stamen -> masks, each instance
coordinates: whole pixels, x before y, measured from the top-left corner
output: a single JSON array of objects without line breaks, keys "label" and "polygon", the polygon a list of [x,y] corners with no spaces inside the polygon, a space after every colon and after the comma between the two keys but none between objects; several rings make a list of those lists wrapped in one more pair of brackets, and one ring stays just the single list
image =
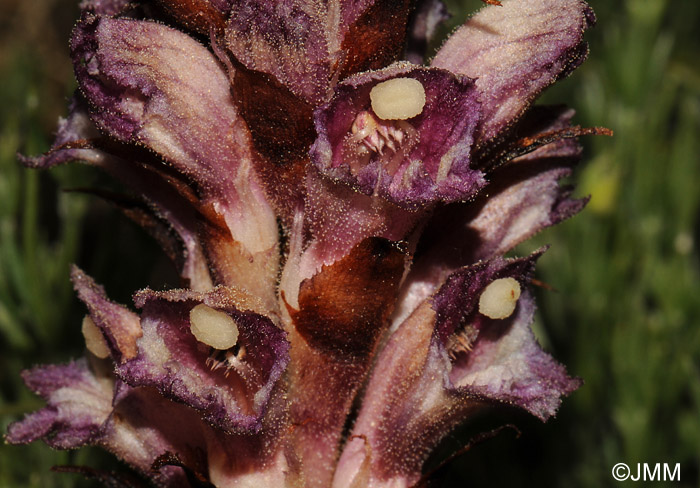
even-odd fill
[{"label": "stamen", "polygon": [[[351,127],[351,135],[348,142],[356,143],[360,142],[363,144],[359,148],[362,153],[369,154],[366,149],[381,156],[385,155],[385,148],[388,148],[393,154],[398,154],[404,145],[410,150],[415,144],[417,140],[417,132],[408,122],[402,121],[384,121],[378,120],[370,111],[361,111],[356,117]],[[403,156],[406,151],[400,155]]]},{"label": "stamen", "polygon": [[422,112],[426,102],[425,90],[421,82],[413,78],[395,78],[377,84],[372,89],[370,93],[370,97],[372,109],[377,116],[381,119],[388,120],[404,120],[415,117]]},{"label": "stamen", "polygon": [[225,313],[214,309],[204,304],[199,304],[190,310],[190,330],[197,340],[215,349],[224,350],[231,348],[237,343],[239,333],[238,328],[233,318]]},{"label": "stamen", "polygon": [[521,293],[520,283],[512,277],[496,279],[485,288],[481,294],[479,302],[479,312],[488,317],[494,319],[504,319],[510,316],[514,312],[516,305]]},{"label": "stamen", "polygon": [[449,339],[447,346],[448,354],[451,359],[455,360],[459,354],[471,352],[474,344],[478,336],[478,330],[472,325],[468,324],[460,330],[456,331]]},{"label": "stamen", "polygon": [[235,370],[238,375],[248,384],[255,384],[262,385],[262,379],[259,373],[249,364],[243,361],[246,355],[245,348],[241,347],[238,351],[232,350],[226,353],[225,365],[226,367],[225,376],[228,376],[232,370]]},{"label": "stamen", "polygon": [[82,322],[82,333],[88,350],[95,356],[101,359],[104,359],[108,357],[110,353],[107,343],[101,331],[90,317],[86,315]]}]

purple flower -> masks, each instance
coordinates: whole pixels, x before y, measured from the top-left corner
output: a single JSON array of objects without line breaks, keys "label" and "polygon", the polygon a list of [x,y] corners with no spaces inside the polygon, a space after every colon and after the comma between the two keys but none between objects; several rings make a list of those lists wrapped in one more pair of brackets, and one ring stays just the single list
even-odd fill
[{"label": "purple flower", "polygon": [[582,35],[595,18],[582,0],[509,0],[482,8],[447,40],[428,67],[421,64],[427,44],[447,14],[440,0],[339,2],[234,0],[164,0],[140,2],[85,0],[70,44],[78,88],[52,149],[42,156],[22,159],[29,166],[44,168],[78,159],[99,167],[122,182],[145,203],[126,211],[161,243],[180,273],[183,289],[135,292],[133,309],[110,301],[102,288],[76,267],[71,278],[88,311],[82,325],[87,356],[64,366],[37,367],[24,374],[27,385],[47,401],[46,407],[11,425],[5,438],[13,444],[41,439],[62,450],[92,444],[104,447],[161,486],[410,486],[420,479],[425,460],[445,436],[476,412],[500,404],[521,408],[546,421],[581,383],[539,347],[530,328],[536,306],[529,285],[542,250],[522,259],[503,257],[520,242],[580,211],[585,204],[559,183],[581,156],[577,136],[610,132],[572,126],[573,111],[557,106],[531,106],[541,91],[576,68],[588,54]]}]

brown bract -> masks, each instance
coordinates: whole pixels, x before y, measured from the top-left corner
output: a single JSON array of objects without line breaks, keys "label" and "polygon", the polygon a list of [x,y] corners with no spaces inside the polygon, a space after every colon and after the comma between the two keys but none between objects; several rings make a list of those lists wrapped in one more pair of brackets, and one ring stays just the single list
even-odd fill
[{"label": "brown bract", "polygon": [[368,238],[361,242],[346,256],[332,265],[323,267],[318,274],[302,282],[299,295],[300,310],[290,312],[296,329],[305,340],[313,346],[332,354],[366,356],[373,348],[379,333],[383,330],[398,292],[398,286],[405,268],[406,256],[397,245],[381,238]]},{"label": "brown bract", "polygon": [[408,7],[410,2],[406,0],[390,0],[388,1],[377,1],[370,7],[350,26],[341,46],[344,58],[339,74],[340,80],[358,72],[381,68],[398,59],[404,47],[406,29],[409,11]]}]

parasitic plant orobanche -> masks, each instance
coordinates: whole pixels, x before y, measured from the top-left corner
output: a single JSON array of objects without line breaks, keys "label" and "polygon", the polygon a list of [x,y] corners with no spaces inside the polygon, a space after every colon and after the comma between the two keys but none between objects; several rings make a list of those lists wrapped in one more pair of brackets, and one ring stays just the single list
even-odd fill
[{"label": "parasitic plant orobanche", "polygon": [[85,356],[62,365],[37,366],[23,373],[27,386],[46,400],[46,406],[9,426],[5,440],[16,445],[40,439],[59,450],[94,444],[108,450],[158,487],[410,487],[423,479],[425,461],[449,433],[482,410],[508,404],[546,421],[581,382],[540,348],[530,328],[536,308],[530,283],[542,249],[526,257],[506,258],[505,254],[534,234],[579,212],[587,201],[571,198],[571,189],[559,184],[581,157],[578,136],[610,132],[572,125],[573,111],[562,106],[533,105],[540,92],[581,65],[589,50],[582,36],[596,18],[583,0],[492,0],[449,37],[432,59],[425,59],[428,44],[447,14],[440,0],[84,0],[69,44],[78,87],[50,151],[38,157],[21,157],[28,167],[43,168],[78,160],[103,169],[143,202],[129,214],[150,231],[173,260],[181,280],[181,289],[135,291],[132,304],[114,303],[100,285],[76,266],[70,278],[84,306]]}]

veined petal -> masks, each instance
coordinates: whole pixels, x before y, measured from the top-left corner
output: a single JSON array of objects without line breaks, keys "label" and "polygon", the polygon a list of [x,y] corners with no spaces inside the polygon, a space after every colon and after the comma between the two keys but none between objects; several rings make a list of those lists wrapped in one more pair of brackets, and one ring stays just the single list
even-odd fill
[{"label": "veined petal", "polygon": [[[315,123],[318,137],[311,149],[312,162],[327,177],[343,181],[365,194],[379,196],[407,208],[418,208],[440,201],[446,202],[471,198],[485,183],[482,172],[470,167],[473,133],[480,117],[480,108],[473,80],[465,77],[457,77],[443,70],[423,68],[408,64],[399,64],[380,71],[360,74],[346,80],[337,87],[333,99],[315,112]],[[373,89],[381,83],[401,79],[412,80],[416,90],[421,91],[415,81],[422,87],[424,102],[418,114],[391,120],[383,120],[384,115],[376,113],[378,105],[369,98]]]},{"label": "veined petal", "polygon": [[501,318],[491,318],[481,313],[480,299],[487,287],[496,280],[512,279],[523,286],[528,282],[538,253],[529,258],[507,261],[500,258],[476,264],[453,273],[433,297],[423,302],[392,336],[377,360],[352,436],[341,457],[335,479],[336,487],[368,472],[373,481],[368,486],[409,486],[420,478],[422,464],[440,440],[475,411],[493,402],[504,403],[520,407],[545,420],[555,414],[562,396],[573,392],[581,382],[567,376],[566,371],[539,347],[529,327],[533,317],[534,301],[527,291],[522,292],[511,315]]},{"label": "veined petal", "polygon": [[[399,325],[422,301],[435,292],[448,275],[461,267],[507,253],[519,244],[542,230],[574,215],[585,206],[587,199],[571,199],[571,188],[558,182],[569,175],[581,156],[581,149],[576,139],[562,139],[539,148],[506,164],[489,175],[491,181],[484,191],[471,202],[465,204],[457,203],[436,210],[423,234],[424,240],[419,242],[416,260],[404,283],[394,319],[395,326]],[[537,139],[542,134],[563,130],[569,127],[573,111],[562,107],[534,107],[519,124],[518,135]],[[441,232],[446,228],[452,229],[450,233]]]},{"label": "veined petal", "polygon": [[432,66],[443,68],[475,78],[483,111],[483,119],[477,133],[477,140],[479,144],[494,138],[521,116],[524,111],[541,91],[558,79],[567,75],[583,61],[587,54],[587,45],[582,41],[583,31],[594,23],[595,18],[591,9],[581,0],[504,0],[501,6],[487,6],[469,20],[449,38],[433,60]]},{"label": "veined petal", "polygon": [[122,382],[118,382],[114,402],[114,410],[105,423],[101,443],[123,461],[154,478],[160,486],[172,487],[177,486],[191,486],[187,481],[186,473],[180,468],[171,465],[159,466],[154,465],[157,459],[168,454],[185,463],[191,471],[204,477],[208,476],[207,467],[207,437],[209,426],[203,422],[196,412],[184,406],[165,399],[154,390],[149,388],[132,388]]},{"label": "veined petal", "polygon": [[[140,318],[144,336],[138,340],[138,356],[117,366],[117,374],[132,386],[151,386],[157,388],[164,396],[186,404],[199,411],[208,422],[230,433],[255,432],[259,430],[273,388],[287,365],[289,348],[284,332],[276,327],[264,313],[264,306],[257,300],[242,292],[221,286],[206,294],[185,290],[175,290],[167,292],[140,291],[135,297],[136,305],[143,310]],[[237,331],[237,341],[221,350],[198,340],[193,329],[202,325],[192,325],[190,315],[195,307],[201,304],[206,308],[225,315]]]},{"label": "veined petal", "polygon": [[125,307],[109,300],[106,295],[103,288],[78,268],[74,266],[71,273],[71,278],[78,296],[88,308],[90,317],[103,334],[106,340],[112,356],[116,362],[122,362],[135,357],[137,353],[137,341],[142,335],[139,317]]},{"label": "veined petal", "polygon": [[272,2],[257,0],[234,0],[230,17],[226,30],[226,47],[240,63],[250,70],[266,73],[273,76],[297,96],[315,105],[325,98],[331,79],[331,62],[328,43],[325,30],[328,22],[328,12],[324,3],[317,0],[287,0]]},{"label": "veined petal", "polygon": [[158,481],[158,486],[174,487],[187,486],[206,486],[206,481],[218,486],[250,485],[250,480],[266,476],[272,481],[267,486],[282,485],[283,466],[277,465],[275,444],[279,441],[279,426],[285,425],[274,415],[267,415],[265,431],[259,434],[229,435],[214,429],[202,419],[196,411],[184,405],[164,399],[154,388],[133,388],[118,382],[114,411],[103,427],[102,444],[121,459]]},{"label": "veined petal", "polygon": [[212,285],[207,264],[198,234],[198,229],[202,220],[192,199],[190,190],[160,169],[146,163],[152,160],[152,156],[123,144],[107,141],[90,118],[86,101],[79,93],[71,100],[68,118],[61,118],[55,140],[50,150],[41,156],[31,157],[20,156],[20,160],[28,167],[42,169],[72,161],[82,161],[102,169],[125,185],[141,199],[146,208],[141,210],[142,215],[137,219],[133,210],[122,208],[129,217],[133,218],[156,238],[174,262],[182,278],[194,289],[200,291],[210,289]]},{"label": "veined petal", "polygon": [[265,2],[258,0],[235,0],[226,31],[226,45],[233,56],[248,69],[269,74],[299,97],[315,106],[326,99],[329,90],[337,81],[357,72],[380,68],[398,59],[403,49],[410,7],[409,0],[378,1],[374,0],[353,1],[337,0],[327,2],[316,0],[286,0],[278,2]]},{"label": "veined petal", "polygon": [[76,73],[81,88],[87,99],[95,108],[90,115],[100,128],[120,141],[141,144],[156,152],[180,172],[195,181],[204,205],[208,204],[225,219],[233,237],[251,254],[267,251],[276,246],[277,232],[275,218],[253,171],[249,134],[242,119],[238,116],[230,95],[228,78],[211,53],[203,46],[183,33],[153,22],[85,16],[75,29],[71,45]]},{"label": "veined petal", "polygon": [[434,343],[452,360],[446,382],[449,387],[469,396],[503,402],[523,408],[544,421],[553,416],[561,403],[561,396],[570,394],[581,385],[580,380],[568,377],[564,368],[541,349],[529,327],[534,318],[534,298],[526,289],[518,299],[515,312],[503,319],[489,318],[481,312],[480,299],[486,287],[497,279],[512,278],[523,284],[529,281],[540,251],[529,258],[508,261],[496,259],[486,264],[478,264],[452,274],[431,301],[437,316]]},{"label": "veined petal", "polygon": [[112,386],[110,381],[101,381],[90,372],[86,360],[82,359],[65,365],[53,365],[36,367],[23,373],[23,379],[29,388],[48,402],[47,406],[36,412],[29,414],[22,420],[10,425],[6,438],[8,442],[15,444],[28,443],[41,438],[50,446],[61,449],[76,448],[92,442],[99,437],[101,426],[111,412]]},{"label": "veined petal", "polygon": [[[573,167],[581,158],[581,147],[575,138],[557,141],[539,148],[532,152],[514,159],[511,163],[496,170],[490,175],[489,196],[479,197],[468,208],[464,206],[462,215],[452,215],[452,223],[458,226],[466,224],[465,231],[476,236],[467,247],[462,248],[463,255],[467,262],[475,262],[504,254],[545,228],[556,224],[574,215],[583,209],[588,199],[575,199],[571,197],[572,190],[571,186],[559,184],[561,180],[569,176]],[[546,125],[537,127],[538,133],[547,133],[569,127],[574,112],[561,107],[534,107],[526,117],[525,121],[533,119],[538,115],[548,114]]]}]

